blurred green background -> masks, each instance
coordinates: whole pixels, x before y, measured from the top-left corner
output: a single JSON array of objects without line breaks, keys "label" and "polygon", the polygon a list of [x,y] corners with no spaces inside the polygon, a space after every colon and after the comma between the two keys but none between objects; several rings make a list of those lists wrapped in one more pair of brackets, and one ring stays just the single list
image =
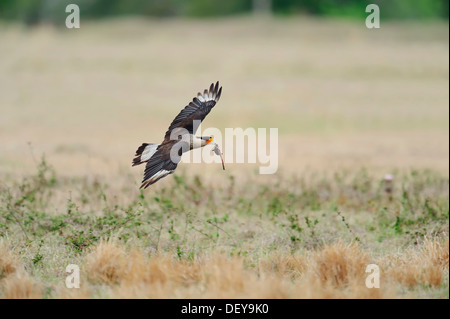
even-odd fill
[{"label": "blurred green background", "polygon": [[366,17],[365,8],[368,4],[374,3],[383,8],[382,13],[383,19],[412,19],[416,20],[439,19],[449,19],[449,0],[443,0],[226,0],[192,0],[188,1],[180,0],[0,0],[0,19],[21,21],[28,25],[44,22],[58,25],[63,23],[66,16],[64,8],[71,3],[78,4],[83,18],[95,19],[114,16],[133,15],[138,15],[150,17],[211,17],[247,14],[258,12],[277,15],[307,15],[333,17],[340,17],[352,19]]}]

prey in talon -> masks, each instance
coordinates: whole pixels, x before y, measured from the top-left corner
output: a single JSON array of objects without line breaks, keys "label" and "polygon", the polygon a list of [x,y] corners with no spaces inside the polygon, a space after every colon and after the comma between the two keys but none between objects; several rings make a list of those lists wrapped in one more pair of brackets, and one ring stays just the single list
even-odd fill
[{"label": "prey in talon", "polygon": [[223,159],[223,155],[217,143],[214,143],[214,148],[213,150],[215,154],[220,156],[222,163],[223,170],[225,170],[224,162]]}]

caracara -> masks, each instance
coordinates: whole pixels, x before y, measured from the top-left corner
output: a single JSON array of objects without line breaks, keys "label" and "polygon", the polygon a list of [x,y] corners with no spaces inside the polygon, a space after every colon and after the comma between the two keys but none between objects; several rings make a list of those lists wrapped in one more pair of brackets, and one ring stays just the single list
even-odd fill
[{"label": "caracara", "polygon": [[[132,167],[146,162],[144,176],[140,188],[146,188],[166,176],[173,173],[181,159],[181,154],[196,148],[200,148],[213,142],[213,137],[198,137],[194,135],[199,125],[219,100],[222,92],[222,87],[219,88],[219,82],[211,84],[209,91],[205,89],[203,94],[199,92],[193,99],[173,120],[166,133],[163,141],[159,144],[143,143],[137,150],[134,158],[132,162]],[[219,151],[217,144],[213,143],[217,147],[213,150],[219,155]]]}]

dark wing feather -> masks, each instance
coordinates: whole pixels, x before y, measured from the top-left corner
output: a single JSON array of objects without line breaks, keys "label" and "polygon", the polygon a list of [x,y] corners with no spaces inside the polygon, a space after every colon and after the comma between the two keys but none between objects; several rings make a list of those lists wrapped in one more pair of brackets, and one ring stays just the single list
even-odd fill
[{"label": "dark wing feather", "polygon": [[151,158],[151,159],[147,162],[141,187],[139,188],[146,188],[151,185],[155,183],[162,178],[168,175],[173,173],[177,166],[177,163],[173,163],[170,158],[170,157],[164,149],[159,149]]},{"label": "dark wing feather", "polygon": [[219,90],[219,82],[216,82],[216,84],[212,83],[209,90],[205,90],[203,94],[199,93],[175,118],[172,122],[167,131],[164,138],[166,140],[170,140],[170,136],[172,131],[177,128],[183,128],[187,130],[190,134],[194,134],[198,127],[194,127],[194,120],[202,121],[208,115],[211,110],[219,100],[222,92],[222,86]]}]

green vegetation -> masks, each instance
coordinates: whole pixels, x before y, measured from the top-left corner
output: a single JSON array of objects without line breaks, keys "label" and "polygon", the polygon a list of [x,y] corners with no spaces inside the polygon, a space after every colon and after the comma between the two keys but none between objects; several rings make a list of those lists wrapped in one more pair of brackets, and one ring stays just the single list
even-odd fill
[{"label": "green vegetation", "polygon": [[[259,184],[249,181],[238,184],[232,179],[219,185],[206,185],[198,175],[191,179],[179,174],[167,180],[164,186],[156,191],[140,192],[122,187],[119,193],[111,192],[108,186],[96,180],[59,178],[43,157],[37,168],[37,173],[18,182],[6,183],[0,189],[0,238],[6,240],[25,265],[33,270],[33,275],[45,284],[61,281],[61,272],[68,263],[77,263],[102,242],[110,240],[158,255],[168,255],[180,261],[194,261],[202,256],[220,253],[230,256],[244,256],[250,268],[262,258],[283,254],[304,254],[309,251],[326,250],[335,242],[357,243],[365,250],[377,255],[420,245],[428,238],[440,238],[448,236],[449,209],[449,178],[432,171],[395,172],[394,189],[386,188],[384,180],[370,176],[367,170],[323,176],[313,175],[301,178],[280,179],[270,184]],[[55,209],[56,196],[64,189],[71,189],[65,205]],[[440,297],[445,297],[440,283],[434,292]],[[448,276],[442,285],[448,286]]]},{"label": "green vegetation", "polygon": [[[435,237],[448,230],[449,207],[448,194],[448,178],[431,171],[412,171],[408,173],[397,172],[394,191],[387,193],[384,187],[384,181],[370,176],[365,169],[354,173],[346,172],[329,177],[310,176],[267,185],[247,183],[237,186],[232,180],[221,185],[204,185],[199,175],[193,180],[175,174],[175,183],[167,181],[166,186],[155,192],[139,193],[123,190],[120,196],[128,200],[119,202],[117,195],[108,191],[108,185],[103,185],[95,180],[59,180],[43,157],[38,167],[37,174],[0,189],[0,237],[13,238],[16,248],[30,250],[33,264],[45,263],[46,254],[40,249],[44,245],[58,245],[69,254],[80,254],[100,240],[115,237],[125,243],[131,240],[136,245],[175,254],[181,258],[194,255],[202,251],[219,248],[231,254],[236,252],[267,253],[272,250],[293,252],[301,248],[322,246],[341,238],[351,241],[359,241],[366,247],[383,250],[393,243],[399,247],[418,244],[425,236]],[[66,187],[77,190],[70,193],[64,210],[54,210],[52,203],[58,190]],[[254,226],[240,227],[241,223],[253,223]],[[270,240],[267,246],[263,244],[263,240]]]},{"label": "green vegetation", "polygon": [[[226,16],[237,14],[248,14],[254,9],[252,4],[258,1],[246,0],[230,0],[226,1],[214,0],[194,0],[190,1],[172,0],[67,0],[56,1],[36,0],[3,0],[0,4],[0,19],[16,19],[28,24],[33,24],[41,22],[51,22],[57,25],[62,25],[66,18],[65,7],[72,2],[80,6],[82,17],[92,19],[115,16],[134,15],[140,15],[150,17],[171,17],[175,16],[194,17],[203,17]],[[322,0],[318,1],[310,0],[270,0],[271,11],[275,14],[282,15],[306,14],[317,16],[365,19],[366,15],[365,9],[368,4],[374,3],[379,5],[382,11],[383,19],[432,19],[443,18],[448,19],[449,12],[447,0],[348,0],[344,1],[336,0]]]}]

